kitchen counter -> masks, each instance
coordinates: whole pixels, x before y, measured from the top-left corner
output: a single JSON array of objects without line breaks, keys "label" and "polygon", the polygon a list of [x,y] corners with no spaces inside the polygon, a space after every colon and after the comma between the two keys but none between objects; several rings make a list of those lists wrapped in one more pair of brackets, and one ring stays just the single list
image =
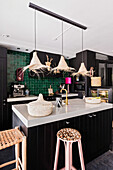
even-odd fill
[{"label": "kitchen counter", "polygon": [[15,97],[7,98],[7,102],[12,102],[25,101],[34,100],[38,98],[38,96],[30,95],[32,96],[19,97],[17,97],[13,98]]},{"label": "kitchen counter", "polygon": [[[12,107],[13,112],[17,115],[17,116],[23,123],[27,128],[35,126],[42,125],[48,123],[57,121],[65,119],[79,116],[92,113],[97,112],[104,110],[112,109],[113,108],[113,104],[108,103],[92,104],[85,103],[83,99],[70,99],[69,101],[69,105],[65,106],[64,104],[64,106],[60,108],[54,107],[53,110],[52,114],[48,116],[42,117],[34,117],[29,115],[28,113],[27,106],[26,104],[14,105]],[[55,103],[54,101],[53,103]]]},{"label": "kitchen counter", "polygon": [[[68,97],[78,97],[78,93],[68,93]],[[62,97],[66,97],[66,94],[61,94]]]},{"label": "kitchen counter", "polygon": [[[83,99],[75,99],[69,99],[69,105],[67,106],[64,105],[62,108],[54,108],[52,114],[48,116],[44,117],[33,117],[28,114],[27,108],[26,104],[17,105],[13,105],[12,110],[13,108],[12,120],[13,118],[13,129],[18,125],[27,137],[27,170],[35,169],[42,170],[42,169],[51,170],[53,169],[54,160],[55,156],[55,152],[57,137],[56,135],[59,130],[63,128],[70,128],[77,129],[81,133],[84,158],[85,164],[91,161],[98,156],[104,153],[110,149],[112,130],[112,118],[113,104],[106,103],[94,104],[89,104],[84,102]],[[65,160],[64,153],[64,147],[62,142],[60,150],[58,168],[59,169],[63,168]],[[73,165],[76,169],[80,169],[80,165],[79,156],[78,152],[73,152]],[[73,143],[73,150],[77,151],[76,144]],[[43,162],[42,160],[43,157]]]}]

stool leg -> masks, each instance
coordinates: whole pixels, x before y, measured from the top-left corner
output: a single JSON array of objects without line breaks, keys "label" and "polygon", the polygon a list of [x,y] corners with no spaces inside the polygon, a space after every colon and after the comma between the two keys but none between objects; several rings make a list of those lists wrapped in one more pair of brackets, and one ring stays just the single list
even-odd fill
[{"label": "stool leg", "polygon": [[22,160],[23,170],[26,170],[26,151],[27,151],[26,147],[27,147],[26,143],[27,141],[26,136],[23,137],[22,146]]},{"label": "stool leg", "polygon": [[82,170],[86,170],[85,169],[84,161],[82,148],[81,139],[78,141],[79,154],[80,156],[81,166]]},{"label": "stool leg", "polygon": [[57,170],[58,159],[59,153],[60,141],[58,137],[57,138],[56,150],[55,157],[54,166],[54,170]]},{"label": "stool leg", "polygon": [[19,160],[18,159],[20,155],[20,144],[19,143],[15,145],[15,150],[16,162],[16,169],[18,169],[19,164]]},{"label": "stool leg", "polygon": [[65,154],[66,155],[65,160],[65,170],[70,170],[70,142],[66,142],[65,147],[66,147],[65,150],[66,151]]},{"label": "stool leg", "polygon": [[70,166],[72,166],[72,141],[70,144]]}]

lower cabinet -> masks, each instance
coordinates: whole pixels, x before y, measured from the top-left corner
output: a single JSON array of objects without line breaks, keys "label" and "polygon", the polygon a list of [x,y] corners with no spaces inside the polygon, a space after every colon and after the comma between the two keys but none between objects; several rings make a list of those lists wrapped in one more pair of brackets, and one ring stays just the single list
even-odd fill
[{"label": "lower cabinet", "polygon": [[[109,150],[111,142],[112,128],[112,109],[102,111],[82,116],[70,118],[68,119],[55,122],[29,128],[26,128],[25,126],[13,112],[13,126],[15,126],[20,125],[27,137],[27,169],[29,170],[33,169],[34,170],[53,170],[54,160],[55,156],[56,142],[57,137],[56,135],[58,130],[62,128],[68,127],[77,129],[81,134],[82,138],[82,143],[84,158],[85,164],[103,153],[108,150]],[[80,163],[78,150],[77,143],[73,143],[73,164],[76,168],[80,168]],[[58,166],[58,169],[63,168],[65,164],[65,156],[64,145],[62,141],[60,147]]]}]

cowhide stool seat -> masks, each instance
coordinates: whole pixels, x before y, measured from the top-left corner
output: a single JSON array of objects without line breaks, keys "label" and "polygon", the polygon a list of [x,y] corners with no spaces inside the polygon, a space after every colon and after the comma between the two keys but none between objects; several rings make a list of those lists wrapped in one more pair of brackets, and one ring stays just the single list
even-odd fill
[{"label": "cowhide stool seat", "polygon": [[73,167],[72,162],[72,146],[73,142],[78,142],[78,146],[80,159],[81,165],[82,170],[85,170],[84,160],[83,155],[82,148],[81,139],[81,135],[77,130],[70,128],[66,128],[59,130],[57,133],[57,139],[56,150],[55,157],[54,166],[54,170],[57,170],[58,159],[59,153],[60,141],[63,141],[65,146],[65,167],[61,169],[64,170],[77,170],[75,169],[77,168]]},{"label": "cowhide stool seat", "polygon": [[[26,170],[26,135],[25,137],[21,131],[20,131],[18,127],[14,128],[16,129],[4,130],[6,131],[0,131],[0,150],[5,149],[11,146],[15,145],[15,153],[16,159],[2,164],[1,163],[0,168],[2,168],[8,166],[8,165],[16,163],[16,168],[12,170]],[[22,143],[22,161],[20,158],[20,143]]]}]

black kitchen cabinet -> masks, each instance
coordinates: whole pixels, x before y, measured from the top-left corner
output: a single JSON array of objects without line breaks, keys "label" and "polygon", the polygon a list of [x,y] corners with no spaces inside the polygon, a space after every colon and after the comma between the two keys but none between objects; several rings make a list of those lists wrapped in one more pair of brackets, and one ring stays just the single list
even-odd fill
[{"label": "black kitchen cabinet", "polygon": [[0,75],[1,73],[0,78],[0,130],[3,130],[8,128],[7,122],[8,120],[7,104],[7,49],[3,47],[0,47]]},{"label": "black kitchen cabinet", "polygon": [[[77,53],[76,56],[76,58],[73,58],[69,60],[69,66],[74,68],[78,71],[82,62],[84,62],[85,66],[89,72],[90,68],[90,67],[94,67],[95,72],[95,76],[97,74],[96,65],[96,53],[92,51],[88,50],[85,50],[85,51]],[[76,92],[78,91],[80,93],[85,93],[85,96],[89,96],[89,88],[91,83],[90,78],[86,76],[84,77],[80,75],[79,79],[80,80],[76,81],[76,76],[73,80],[71,87],[71,91],[73,92],[77,91]],[[83,58],[82,60],[82,56],[83,54]]]},{"label": "black kitchen cabinet", "polygon": [[[77,129],[81,134],[82,138],[82,143],[84,158],[85,164],[108,150],[109,150],[111,142],[112,128],[112,109],[102,111],[85,115],[71,118],[46,124],[33,127],[29,128],[26,127],[17,116],[13,112],[13,127],[18,126],[20,126],[22,130],[23,130],[27,137],[27,169],[30,170],[32,169],[37,170],[35,169],[42,170],[51,170],[53,169],[55,154],[56,145],[56,141],[57,137],[56,138],[57,131],[61,129],[62,128],[68,127]],[[73,164],[76,168],[80,168],[80,163],[78,150],[77,143],[73,143]],[[64,167],[65,161],[65,156],[64,145],[61,141],[60,150],[58,166],[58,169]]]},{"label": "black kitchen cabinet", "polygon": [[[100,76],[101,78],[101,87],[112,87],[113,85],[113,56],[109,56],[104,54],[99,53],[95,51],[85,50],[85,51],[77,53],[76,56],[76,58],[73,58],[69,60],[69,66],[72,67],[73,67],[78,71],[79,68],[82,61],[82,53],[83,55],[83,61],[88,71],[90,70],[90,67],[94,67],[94,76]],[[71,91],[73,92],[77,91],[83,93],[85,90],[85,95],[88,96],[90,95],[90,89],[89,89],[91,86],[91,81],[89,77],[85,76],[83,81],[80,80],[76,81],[76,76],[75,79],[74,77],[71,85]]]},{"label": "black kitchen cabinet", "polygon": [[88,162],[100,155],[109,149],[111,142],[112,128],[112,110],[105,110],[107,111],[102,111],[98,113],[94,113],[84,116],[82,116],[80,121],[81,123],[80,131],[82,135],[83,142],[83,146],[85,162]]},{"label": "black kitchen cabinet", "polygon": [[112,78],[113,70],[113,59],[111,60],[104,60],[106,61],[102,60],[96,60],[96,66],[98,70],[98,76],[102,77],[101,78],[101,81],[102,87],[111,86],[113,85],[113,76]]}]

